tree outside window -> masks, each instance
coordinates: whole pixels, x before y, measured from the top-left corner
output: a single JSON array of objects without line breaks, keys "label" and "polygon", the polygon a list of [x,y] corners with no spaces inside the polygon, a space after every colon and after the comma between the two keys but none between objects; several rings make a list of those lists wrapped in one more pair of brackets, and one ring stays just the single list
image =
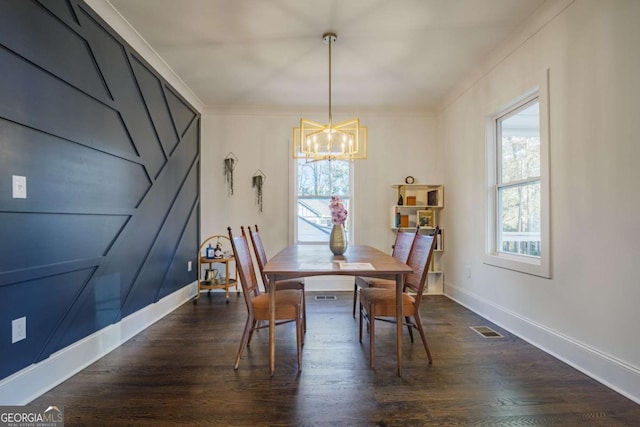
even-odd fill
[{"label": "tree outside window", "polygon": [[538,98],[535,99],[497,119],[498,171],[498,181],[496,186],[498,219],[496,251],[501,252],[540,257],[541,210],[540,161],[540,119]]},{"label": "tree outside window", "polygon": [[[339,196],[349,211],[351,193],[350,186],[351,163],[347,161],[330,160],[307,162],[303,159],[296,160],[297,176],[296,191],[297,201],[296,205],[297,233],[296,242],[301,243],[323,243],[328,242],[332,226],[329,205],[331,195]],[[348,231],[351,214],[345,225]]]}]

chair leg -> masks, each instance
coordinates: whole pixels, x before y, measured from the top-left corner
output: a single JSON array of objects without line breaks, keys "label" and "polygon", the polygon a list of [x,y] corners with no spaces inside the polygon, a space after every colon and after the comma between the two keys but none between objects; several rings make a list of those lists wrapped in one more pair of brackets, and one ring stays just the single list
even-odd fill
[{"label": "chair leg", "polygon": [[306,308],[306,297],[304,287],[302,288],[303,300],[302,314],[303,318],[303,328],[305,334],[307,331],[307,327]]},{"label": "chair leg", "polygon": [[359,306],[359,340],[360,344],[362,342],[363,328],[363,308],[361,303]]},{"label": "chair leg", "polygon": [[432,359],[431,353],[429,349],[424,331],[422,323],[420,316],[418,312],[414,313],[414,318],[416,322],[416,326],[418,329],[420,335],[429,360],[429,364],[432,364],[433,360]]},{"label": "chair leg", "polygon": [[368,320],[370,339],[370,367],[374,369],[375,353],[375,306],[369,303],[367,313],[368,311]]},{"label": "chair leg", "polygon": [[296,307],[296,332],[297,354],[298,372],[301,372],[302,366],[302,348],[304,336],[303,329],[303,313],[301,313],[302,306],[298,305]]},{"label": "chair leg", "polygon": [[252,323],[247,342],[247,345],[250,344],[252,338],[254,333],[256,330],[256,326],[260,324],[260,322],[254,319]]},{"label": "chair leg", "polygon": [[354,288],[353,305],[353,318],[355,318],[356,312],[356,306],[358,295],[358,286],[355,282],[354,284]]},{"label": "chair leg", "polygon": [[414,342],[413,331],[412,329],[410,316],[406,316],[405,319],[405,321],[407,325],[408,331],[410,338],[411,343],[413,343]]},{"label": "chair leg", "polygon": [[236,357],[234,368],[234,371],[238,369],[241,357],[242,354],[249,340],[250,336],[253,331],[253,325],[255,325],[255,320],[248,317],[245,326],[241,341]]}]

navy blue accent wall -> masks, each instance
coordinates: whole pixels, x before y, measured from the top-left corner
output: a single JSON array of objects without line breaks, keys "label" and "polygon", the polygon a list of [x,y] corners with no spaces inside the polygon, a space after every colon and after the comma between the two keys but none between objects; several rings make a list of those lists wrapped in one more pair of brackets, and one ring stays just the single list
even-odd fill
[{"label": "navy blue accent wall", "polygon": [[[151,304],[196,280],[196,271],[187,272],[187,261],[194,258],[199,238],[199,174],[200,114],[81,0],[1,0],[0,5],[0,380],[99,330]],[[27,320],[27,339],[11,344],[11,320],[25,316]],[[27,199],[12,198],[12,175],[27,176]]]}]

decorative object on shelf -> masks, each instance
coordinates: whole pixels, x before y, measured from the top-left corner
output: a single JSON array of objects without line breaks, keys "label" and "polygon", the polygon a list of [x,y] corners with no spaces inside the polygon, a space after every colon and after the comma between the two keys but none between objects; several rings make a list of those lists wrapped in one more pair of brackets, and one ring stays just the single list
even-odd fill
[{"label": "decorative object on shelf", "polygon": [[428,209],[426,210],[419,210],[416,212],[417,216],[417,225],[418,225],[422,227],[434,227],[435,225],[434,218],[434,214],[433,210]]},{"label": "decorative object on shelf", "polygon": [[332,122],[331,97],[331,53],[332,45],[337,39],[337,35],[333,33],[325,33],[322,38],[329,47],[329,113],[328,124],[323,124],[301,118],[299,127],[293,127],[293,158],[305,159],[309,162],[324,160],[345,160],[349,161],[367,158],[367,128],[360,125],[359,118],[350,119],[336,124]]},{"label": "decorative object on shelf", "polygon": [[220,243],[219,241],[216,245],[216,246],[213,251],[213,258],[215,259],[219,259],[223,258],[223,251],[221,247]]},{"label": "decorative object on shelf", "polygon": [[209,243],[209,244],[205,250],[205,257],[208,259],[213,259],[214,257],[214,250],[213,246]]},{"label": "decorative object on shelf", "polygon": [[397,203],[398,206],[402,206],[404,203],[402,193],[402,189],[401,187],[399,193],[398,191],[399,197]]},{"label": "decorative object on shelf", "polygon": [[234,191],[233,186],[233,172],[238,162],[237,157],[231,152],[224,158],[224,173],[228,187],[228,194],[232,196]]},{"label": "decorative object on shelf", "polygon": [[258,207],[259,212],[262,213],[263,209],[263,185],[266,180],[266,176],[259,168],[254,174],[252,178],[252,187],[255,188],[256,194],[256,203]]},{"label": "decorative object on shelf", "polygon": [[209,283],[211,285],[219,285],[221,281],[221,279],[219,276],[219,271],[215,269],[207,269],[206,268],[204,281]]},{"label": "decorative object on shelf", "polygon": [[329,244],[330,249],[334,255],[341,255],[346,251],[348,244],[344,225],[346,221],[348,213],[342,201],[338,196],[332,195],[329,206],[330,208],[333,227],[330,235]]},{"label": "decorative object on shelf", "polygon": [[405,179],[405,183],[408,184],[414,184],[415,180],[413,176],[407,176]]}]

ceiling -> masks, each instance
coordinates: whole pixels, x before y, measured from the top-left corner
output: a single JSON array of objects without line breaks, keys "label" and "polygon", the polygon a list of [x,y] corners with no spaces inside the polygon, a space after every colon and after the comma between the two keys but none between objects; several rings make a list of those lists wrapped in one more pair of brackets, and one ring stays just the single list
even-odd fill
[{"label": "ceiling", "polygon": [[326,107],[328,103],[328,45],[322,41],[322,35],[329,30],[338,34],[332,49],[332,105],[336,107],[359,108],[434,108],[447,92],[505,40],[542,4],[543,0],[167,0],[108,0],[194,93],[206,107]]}]

